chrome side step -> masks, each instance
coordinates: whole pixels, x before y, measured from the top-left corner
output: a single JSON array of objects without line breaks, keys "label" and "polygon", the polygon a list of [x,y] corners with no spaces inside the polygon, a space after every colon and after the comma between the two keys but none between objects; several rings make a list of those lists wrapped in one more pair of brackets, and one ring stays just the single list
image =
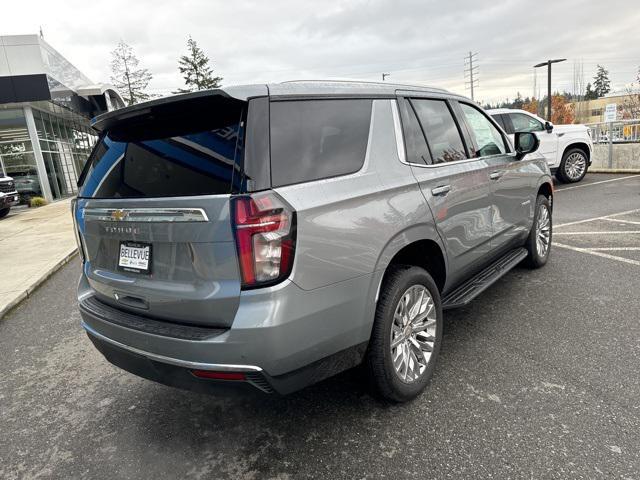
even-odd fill
[{"label": "chrome side step", "polygon": [[498,280],[505,274],[522,261],[527,255],[527,250],[524,248],[517,248],[504,255],[470,279],[445,296],[442,306],[444,310],[461,307],[467,305],[481,293]]}]

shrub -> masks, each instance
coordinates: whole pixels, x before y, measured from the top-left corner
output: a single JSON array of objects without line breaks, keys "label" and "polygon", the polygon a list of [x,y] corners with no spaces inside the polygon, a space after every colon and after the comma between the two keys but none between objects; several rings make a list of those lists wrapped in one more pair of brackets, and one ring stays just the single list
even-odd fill
[{"label": "shrub", "polygon": [[31,197],[29,204],[30,208],[35,208],[43,206],[47,204],[47,202],[44,198],[35,196],[37,197]]}]

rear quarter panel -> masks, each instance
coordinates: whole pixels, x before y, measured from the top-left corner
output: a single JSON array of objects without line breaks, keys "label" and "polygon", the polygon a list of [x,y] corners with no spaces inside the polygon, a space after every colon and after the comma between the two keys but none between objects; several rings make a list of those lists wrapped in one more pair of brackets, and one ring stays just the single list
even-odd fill
[{"label": "rear quarter panel", "polygon": [[297,250],[291,279],[304,290],[310,290],[364,275],[370,275],[377,270],[384,269],[394,252],[413,238],[423,235],[435,235],[431,213],[422,196],[409,166],[400,162],[394,128],[391,100],[375,100],[373,104],[369,141],[363,168],[355,174],[276,189],[296,209],[298,217]]}]

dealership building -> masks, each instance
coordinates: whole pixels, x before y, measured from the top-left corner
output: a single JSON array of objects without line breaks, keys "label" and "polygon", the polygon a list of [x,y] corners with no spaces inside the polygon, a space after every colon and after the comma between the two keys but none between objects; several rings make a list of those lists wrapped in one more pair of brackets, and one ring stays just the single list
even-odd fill
[{"label": "dealership building", "polygon": [[0,36],[0,166],[5,174],[15,178],[19,193],[25,198],[32,196],[41,196],[51,201],[71,196],[77,193],[77,179],[97,138],[90,126],[90,119],[101,113],[123,107],[124,101],[111,85],[94,83],[38,35],[21,35],[17,36]]}]

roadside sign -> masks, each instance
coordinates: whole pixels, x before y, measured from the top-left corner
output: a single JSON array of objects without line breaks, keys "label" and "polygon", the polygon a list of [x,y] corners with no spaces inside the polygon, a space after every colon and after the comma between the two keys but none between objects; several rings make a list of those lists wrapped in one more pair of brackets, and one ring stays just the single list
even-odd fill
[{"label": "roadside sign", "polygon": [[613,122],[617,120],[617,104],[613,103],[605,105],[604,117],[604,121],[608,123],[609,122]]}]

